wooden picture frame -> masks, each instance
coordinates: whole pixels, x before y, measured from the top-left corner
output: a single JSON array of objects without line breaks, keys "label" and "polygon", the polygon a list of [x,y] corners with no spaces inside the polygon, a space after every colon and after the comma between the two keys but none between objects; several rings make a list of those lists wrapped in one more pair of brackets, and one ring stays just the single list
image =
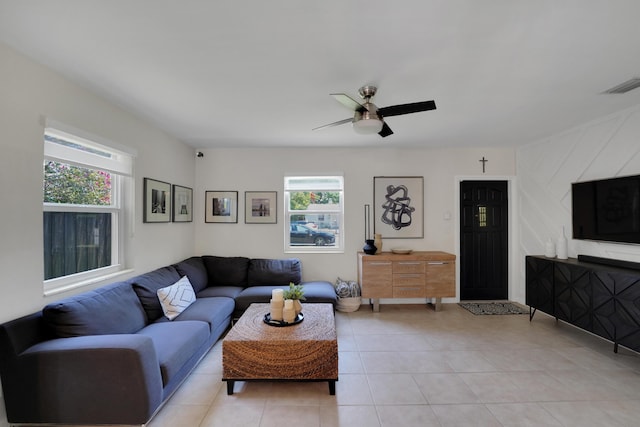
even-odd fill
[{"label": "wooden picture frame", "polygon": [[374,222],[374,233],[381,234],[382,238],[424,238],[424,179],[420,176],[376,176],[374,180]]},{"label": "wooden picture frame", "polygon": [[173,185],[172,190],[173,205],[172,216],[173,222],[193,222],[193,191],[191,188],[178,185]]},{"label": "wooden picture frame", "polygon": [[205,191],[205,223],[238,223],[238,191]]},{"label": "wooden picture frame", "polygon": [[144,196],[143,205],[143,223],[155,223],[170,222],[172,209],[171,194],[171,184],[150,178],[144,178],[144,188],[143,192]]},{"label": "wooden picture frame", "polygon": [[277,191],[245,191],[245,224],[277,224]]}]

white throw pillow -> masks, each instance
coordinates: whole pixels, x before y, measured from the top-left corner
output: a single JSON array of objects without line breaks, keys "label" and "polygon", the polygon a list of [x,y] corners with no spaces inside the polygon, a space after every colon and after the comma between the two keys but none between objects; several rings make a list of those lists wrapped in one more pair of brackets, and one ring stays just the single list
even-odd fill
[{"label": "white throw pillow", "polygon": [[196,300],[195,292],[187,276],[185,276],[172,285],[164,288],[158,289],[157,294],[161,304],[165,316],[170,320],[174,319]]}]

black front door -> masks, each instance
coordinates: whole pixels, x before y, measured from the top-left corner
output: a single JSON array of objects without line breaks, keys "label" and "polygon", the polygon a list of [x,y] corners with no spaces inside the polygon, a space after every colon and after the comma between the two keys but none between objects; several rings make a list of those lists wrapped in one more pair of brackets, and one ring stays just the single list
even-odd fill
[{"label": "black front door", "polygon": [[499,300],[508,298],[508,212],[507,181],[461,181],[460,187],[460,300]]}]

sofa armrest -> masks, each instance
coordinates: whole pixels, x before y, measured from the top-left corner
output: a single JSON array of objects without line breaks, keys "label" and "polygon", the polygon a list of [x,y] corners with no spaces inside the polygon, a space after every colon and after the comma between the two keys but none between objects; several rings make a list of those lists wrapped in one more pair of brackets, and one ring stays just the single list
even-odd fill
[{"label": "sofa armrest", "polygon": [[[13,386],[21,388],[14,394],[19,399],[11,399],[11,408],[7,408],[10,422],[78,424],[145,424],[163,400],[163,387],[158,360],[152,341],[149,337],[131,334],[87,336],[56,339],[42,342],[27,349],[16,359],[21,381],[14,382]],[[15,390],[5,390],[5,397],[9,397]]]}]

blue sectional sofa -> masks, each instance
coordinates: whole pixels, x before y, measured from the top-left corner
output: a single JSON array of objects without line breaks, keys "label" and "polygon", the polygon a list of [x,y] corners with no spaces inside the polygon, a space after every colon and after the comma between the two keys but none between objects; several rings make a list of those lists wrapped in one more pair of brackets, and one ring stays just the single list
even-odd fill
[{"label": "blue sectional sofa", "polygon": [[[197,256],[153,271],[49,304],[43,310],[0,325],[0,373],[8,421],[17,424],[118,424],[141,425],[149,421],[236,318],[253,302],[268,302],[275,287],[286,288],[290,282],[301,283],[301,265],[299,259],[252,259],[241,257]],[[196,299],[172,321],[166,317],[157,294],[158,290],[172,285],[185,276],[189,278]],[[304,282],[306,303],[332,303],[335,307],[337,299],[331,282]]]}]

